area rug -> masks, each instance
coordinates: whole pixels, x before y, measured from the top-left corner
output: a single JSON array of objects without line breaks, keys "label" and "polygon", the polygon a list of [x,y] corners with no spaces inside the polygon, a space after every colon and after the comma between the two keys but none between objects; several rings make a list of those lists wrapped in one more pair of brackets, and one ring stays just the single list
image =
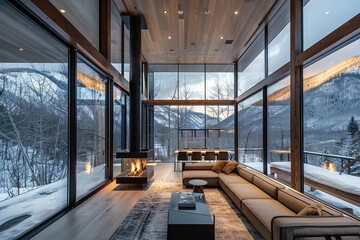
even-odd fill
[{"label": "area rug", "polygon": [[[155,181],[137,203],[110,239],[115,240],[143,240],[166,239],[167,235],[167,218],[171,192],[191,191],[191,189],[183,189],[181,183],[167,182],[157,182]],[[249,222],[223,191],[216,188],[205,188],[205,195],[211,213],[215,215],[216,222],[215,225],[215,231],[216,239],[220,240],[239,239],[263,239],[257,231]]]}]

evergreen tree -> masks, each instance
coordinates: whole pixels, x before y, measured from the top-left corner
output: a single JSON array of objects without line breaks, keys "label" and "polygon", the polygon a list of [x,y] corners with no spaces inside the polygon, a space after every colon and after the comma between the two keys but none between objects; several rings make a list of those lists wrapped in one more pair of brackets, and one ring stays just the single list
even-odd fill
[{"label": "evergreen tree", "polygon": [[347,129],[349,133],[352,138],[356,137],[356,136],[359,132],[359,128],[358,124],[354,118],[353,116],[352,116],[349,123],[348,124]]},{"label": "evergreen tree", "polygon": [[341,139],[341,142],[337,145],[340,147],[339,154],[346,156],[355,157],[359,156],[360,154],[360,133],[358,124],[354,117],[352,116],[347,126],[348,134],[348,135],[345,139]]}]

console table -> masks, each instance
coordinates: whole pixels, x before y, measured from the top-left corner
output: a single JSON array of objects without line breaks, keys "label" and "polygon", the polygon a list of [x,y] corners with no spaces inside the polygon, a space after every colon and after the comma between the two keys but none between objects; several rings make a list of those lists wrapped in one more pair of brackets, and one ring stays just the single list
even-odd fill
[{"label": "console table", "polygon": [[193,193],[195,198],[196,206],[196,210],[179,210],[178,205],[180,194],[179,192],[175,192],[171,194],[170,205],[168,215],[168,224],[167,239],[172,240],[180,240],[186,239],[193,240],[211,240],[215,239],[215,215],[210,214],[208,206],[204,199],[203,194],[197,193]]}]

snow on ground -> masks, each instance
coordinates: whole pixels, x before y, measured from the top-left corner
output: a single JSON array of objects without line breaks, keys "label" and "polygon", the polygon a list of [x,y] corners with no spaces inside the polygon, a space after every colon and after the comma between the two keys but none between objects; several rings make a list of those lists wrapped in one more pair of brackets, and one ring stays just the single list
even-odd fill
[{"label": "snow on ground", "polygon": [[[331,171],[321,167],[313,166],[315,165],[304,164],[304,173],[307,179],[317,182],[330,187],[340,189],[343,191],[350,193],[355,194],[360,196],[360,187],[359,183],[360,177],[349,175],[344,173],[340,175],[338,171]],[[272,162],[270,165],[284,171],[290,172],[290,162]]]},{"label": "snow on ground", "polygon": [[[10,199],[0,202],[0,226],[4,223],[15,218],[26,215],[30,215],[30,217],[10,228],[0,233],[0,239],[4,240],[7,239],[14,239],[24,232],[32,228],[46,219],[50,217],[66,207],[68,198],[67,193],[67,178],[38,188]],[[77,200],[104,182],[105,178],[105,165],[100,165],[92,169],[89,175],[85,172],[77,173]]]}]

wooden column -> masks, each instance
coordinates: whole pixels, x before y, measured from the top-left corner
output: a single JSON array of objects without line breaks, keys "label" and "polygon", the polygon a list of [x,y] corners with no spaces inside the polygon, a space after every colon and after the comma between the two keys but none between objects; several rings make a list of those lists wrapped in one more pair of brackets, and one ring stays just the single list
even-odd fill
[{"label": "wooden column", "polygon": [[291,142],[291,187],[299,191],[303,191],[303,125],[303,108],[302,104],[303,102],[302,79],[302,69],[301,63],[298,62],[298,56],[302,49],[302,1],[295,0],[291,0],[290,5],[290,36],[291,48],[290,71],[290,92],[291,90],[290,105],[291,109],[290,116]]}]

